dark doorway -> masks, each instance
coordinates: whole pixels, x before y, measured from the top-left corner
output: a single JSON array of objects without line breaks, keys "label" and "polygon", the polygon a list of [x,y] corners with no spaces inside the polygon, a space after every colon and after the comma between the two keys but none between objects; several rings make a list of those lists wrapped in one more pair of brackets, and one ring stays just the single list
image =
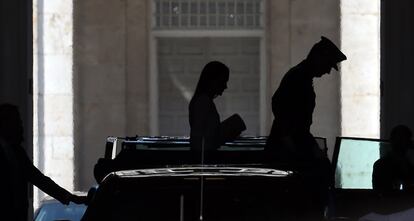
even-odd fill
[{"label": "dark doorway", "polygon": [[[23,122],[25,133],[25,139],[24,146],[28,155],[32,158],[33,118],[33,113],[32,108],[33,104],[32,93],[32,45],[32,26],[33,22],[32,13],[32,0],[13,0],[11,1],[0,1],[0,103],[10,103],[18,106]],[[30,210],[28,214],[32,214]]]},{"label": "dark doorway", "polygon": [[414,128],[414,89],[413,85],[414,81],[414,71],[412,67],[414,60],[414,31],[412,27],[414,26],[414,15],[412,12],[414,9],[414,2],[410,0],[394,1],[388,1],[382,0],[381,3],[381,138],[388,138],[391,130],[395,126],[399,124],[404,124],[408,126],[413,130]]}]

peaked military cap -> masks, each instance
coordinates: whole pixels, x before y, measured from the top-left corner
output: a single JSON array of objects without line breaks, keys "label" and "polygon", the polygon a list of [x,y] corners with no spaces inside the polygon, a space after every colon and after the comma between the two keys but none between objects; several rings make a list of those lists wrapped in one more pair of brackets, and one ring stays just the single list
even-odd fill
[{"label": "peaked military cap", "polygon": [[338,70],[337,63],[347,59],[346,55],[330,40],[327,38],[323,36],[321,36],[321,40],[313,46],[308,56],[308,57],[313,56],[317,54],[322,57],[329,60],[327,61],[330,62],[332,66],[335,70]]}]

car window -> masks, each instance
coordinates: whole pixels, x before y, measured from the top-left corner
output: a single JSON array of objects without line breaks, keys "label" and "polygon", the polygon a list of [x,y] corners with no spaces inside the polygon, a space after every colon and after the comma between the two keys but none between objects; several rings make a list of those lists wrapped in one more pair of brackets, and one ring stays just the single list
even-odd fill
[{"label": "car window", "polygon": [[[161,150],[176,151],[190,151],[190,145],[188,139],[177,140],[179,139],[171,140],[158,140],[142,139],[138,141],[126,141],[122,143],[122,149],[150,150],[154,150],[157,151]],[[222,145],[217,151],[247,151],[249,150],[254,151],[258,151],[263,150],[265,145],[266,139],[264,138],[252,139],[254,138],[243,138],[245,139],[240,139],[235,142],[228,142]]]},{"label": "car window", "polygon": [[346,138],[338,138],[336,146],[334,163],[336,163],[335,176],[335,187],[342,189],[372,189],[372,179],[373,165],[380,157],[382,155],[389,150],[390,144],[385,141],[372,139]]},{"label": "car window", "polygon": [[64,205],[59,202],[54,202],[50,203],[47,203],[43,204],[39,210],[35,219],[33,220],[38,221],[47,221],[64,220],[79,221],[83,215],[86,209],[86,205],[79,205],[72,203],[68,205]]}]

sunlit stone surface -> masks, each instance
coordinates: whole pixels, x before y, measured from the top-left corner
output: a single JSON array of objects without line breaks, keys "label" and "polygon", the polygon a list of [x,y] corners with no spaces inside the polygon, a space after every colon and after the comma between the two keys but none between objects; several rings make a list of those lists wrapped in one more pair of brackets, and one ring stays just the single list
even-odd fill
[{"label": "sunlit stone surface", "polygon": [[342,49],[349,59],[342,63],[341,86],[342,110],[342,136],[346,136],[369,137],[378,138],[380,134],[380,40],[380,0],[345,0],[341,2],[341,41]]},{"label": "sunlit stone surface", "polygon": [[[34,91],[34,144],[33,159],[36,166],[45,174],[50,177],[57,183],[71,192],[74,187],[74,168],[73,164],[74,156],[73,133],[73,116],[72,55],[72,34],[73,30],[72,1],[68,0],[54,1],[56,0],[35,0],[33,3],[33,29],[34,63],[33,67]],[[35,187],[34,196],[35,209],[38,205],[39,201],[44,195]]]}]

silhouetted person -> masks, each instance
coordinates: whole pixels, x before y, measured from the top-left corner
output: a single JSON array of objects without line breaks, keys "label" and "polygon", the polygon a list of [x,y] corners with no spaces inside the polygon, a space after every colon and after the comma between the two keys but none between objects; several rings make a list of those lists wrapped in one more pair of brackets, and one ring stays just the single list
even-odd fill
[{"label": "silhouetted person", "polygon": [[237,114],[230,117],[222,123],[220,121],[220,117],[213,100],[222,94],[227,87],[227,83],[229,79],[229,68],[224,64],[218,61],[212,61],[205,65],[202,71],[194,94],[189,105],[189,121],[191,130],[190,135],[190,145],[192,150],[197,151],[201,151],[203,147],[205,152],[210,152],[217,149],[225,142],[236,138],[245,128],[244,122]]},{"label": "silhouetted person", "polygon": [[71,201],[78,203],[83,203],[85,198],[78,196],[72,194],[61,187],[54,182],[48,177],[44,175],[35,167],[27,156],[21,144],[23,140],[23,130],[22,121],[16,106],[8,104],[0,104],[0,167],[2,171],[1,175],[0,188],[2,192],[0,202],[0,214],[2,220],[8,220],[27,221],[28,203],[28,199],[29,182],[36,186],[62,203],[67,204]]},{"label": "silhouetted person", "polygon": [[305,161],[323,157],[324,153],[320,149],[317,144],[315,139],[311,133],[310,128],[313,121],[312,117],[315,106],[315,93],[313,85],[313,79],[330,73],[332,67],[338,70],[337,63],[346,60],[346,56],[327,38],[321,36],[321,40],[312,47],[306,59],[288,71],[283,78],[278,89],[277,89],[272,98],[272,110],[274,117],[273,123],[266,147],[268,151],[272,152],[278,159],[290,162],[295,161]]},{"label": "silhouetted person", "polygon": [[[310,206],[315,207],[321,213],[327,197],[327,189],[333,182],[333,173],[331,170],[330,163],[326,155],[319,147],[314,137],[310,132],[310,128],[313,122],[312,118],[315,106],[315,93],[313,83],[313,79],[330,73],[332,67],[338,70],[337,63],[347,59],[346,57],[328,38],[322,37],[320,41],[314,45],[305,59],[286,73],[272,98],[272,110],[274,117],[272,128],[265,147],[267,160],[273,163],[282,163],[289,166],[296,167],[301,170],[303,174],[310,174],[310,176],[304,180],[304,186],[309,189],[303,194],[311,194],[314,202]],[[313,219],[309,216],[309,220]]]},{"label": "silhouetted person", "polygon": [[413,160],[414,148],[412,140],[412,132],[406,125],[398,125],[392,129],[390,136],[391,150],[375,162],[373,168],[372,180],[373,188],[380,193],[391,193],[400,189],[407,190],[413,188],[414,180],[414,164]]}]

